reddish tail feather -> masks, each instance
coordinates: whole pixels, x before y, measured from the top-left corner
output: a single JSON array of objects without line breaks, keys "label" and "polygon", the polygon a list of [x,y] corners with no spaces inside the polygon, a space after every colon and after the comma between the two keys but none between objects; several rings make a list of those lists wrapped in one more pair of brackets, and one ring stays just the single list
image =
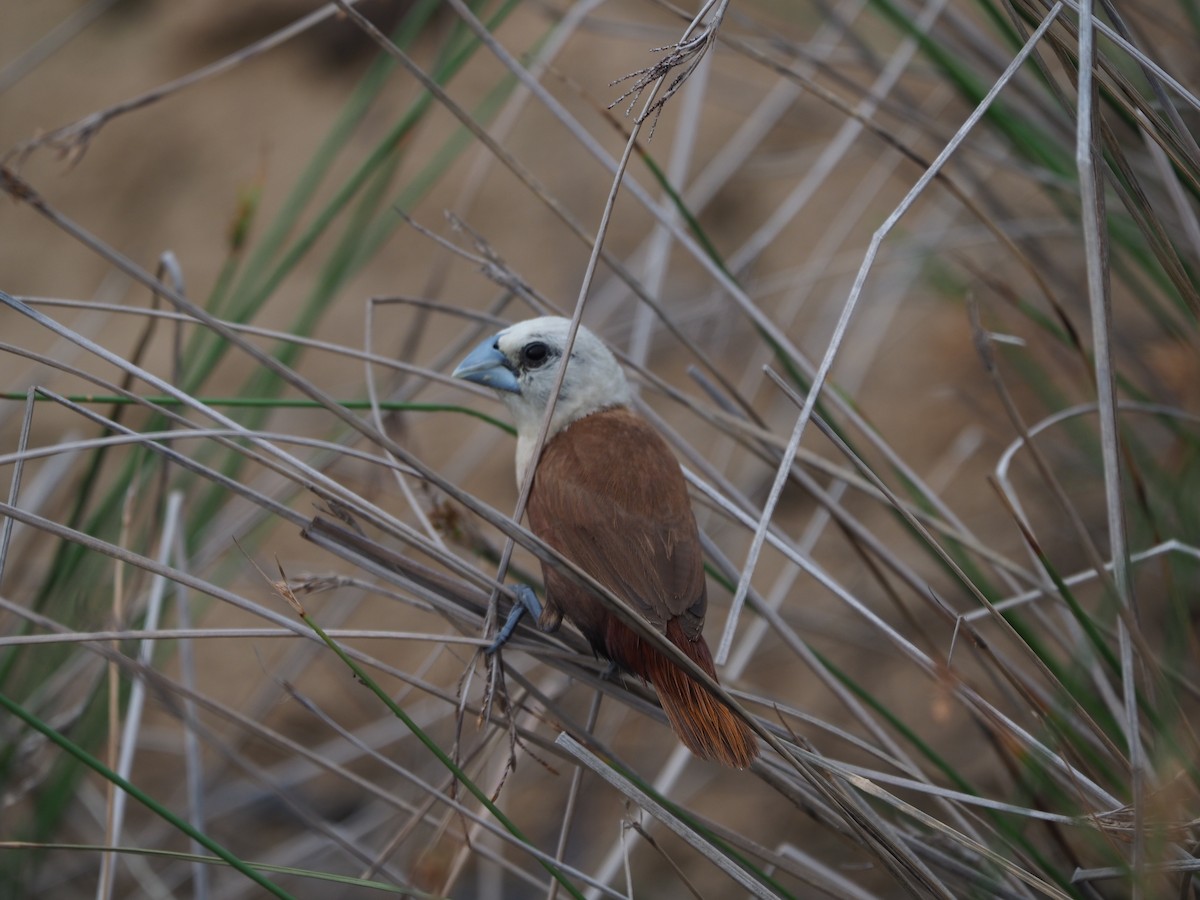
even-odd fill
[{"label": "reddish tail feather", "polygon": [[[609,622],[607,642],[610,659],[654,685],[672,727],[682,742],[698,756],[740,769],[747,768],[759,754],[756,737],[749,727],[678,666],[659,651],[647,644],[630,629],[614,617]],[[715,667],[703,635],[693,642],[687,638],[677,620],[668,623],[666,636],[709,675],[716,679]]]}]

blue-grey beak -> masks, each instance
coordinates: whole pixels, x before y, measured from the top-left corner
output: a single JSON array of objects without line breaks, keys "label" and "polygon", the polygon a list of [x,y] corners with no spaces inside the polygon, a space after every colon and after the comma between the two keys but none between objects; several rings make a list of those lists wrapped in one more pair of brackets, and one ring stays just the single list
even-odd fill
[{"label": "blue-grey beak", "polygon": [[520,384],[506,356],[498,348],[496,335],[486,339],[474,349],[461,361],[451,375],[456,378],[461,378],[497,390],[516,394],[520,394]]}]

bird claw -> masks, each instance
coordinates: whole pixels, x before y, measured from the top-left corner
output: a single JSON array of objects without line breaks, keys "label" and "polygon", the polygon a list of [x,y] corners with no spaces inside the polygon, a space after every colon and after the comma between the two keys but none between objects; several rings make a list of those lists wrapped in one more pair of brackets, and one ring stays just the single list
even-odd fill
[{"label": "bird claw", "polygon": [[539,619],[542,613],[542,606],[531,586],[523,584],[518,584],[510,587],[517,600],[510,611],[507,619],[493,641],[484,651],[485,655],[491,656],[507,642],[516,628],[521,618],[527,613],[531,614],[535,620]]}]

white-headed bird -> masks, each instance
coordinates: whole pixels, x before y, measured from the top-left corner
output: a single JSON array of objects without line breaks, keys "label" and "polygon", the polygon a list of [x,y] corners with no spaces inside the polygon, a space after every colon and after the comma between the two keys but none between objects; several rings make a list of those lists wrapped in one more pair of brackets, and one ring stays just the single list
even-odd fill
[{"label": "white-headed bird", "polygon": [[[580,326],[534,477],[527,510],[531,531],[625,601],[653,627],[715,679],[715,668],[702,632],[707,602],[701,545],[683,474],[667,444],[648,422],[630,408],[631,394],[623,372],[609,349],[590,331]],[[547,599],[537,615],[540,629],[553,632],[565,615],[584,635],[598,654],[654,685],[673,728],[684,744],[700,757],[745,769],[759,753],[755,736],[749,728],[668,657],[643,640],[598,597],[549,564],[542,563]],[[453,375],[497,390],[514,418],[518,433],[516,468],[518,485],[523,481],[566,349],[570,322],[557,316],[522,321],[485,340],[460,363]],[[531,605],[537,606],[531,591],[524,593]]]}]

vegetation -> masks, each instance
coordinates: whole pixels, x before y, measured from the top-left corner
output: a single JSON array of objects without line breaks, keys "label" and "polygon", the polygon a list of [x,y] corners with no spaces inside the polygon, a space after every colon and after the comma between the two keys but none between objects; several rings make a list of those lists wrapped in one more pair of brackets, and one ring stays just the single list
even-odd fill
[{"label": "vegetation", "polygon": [[[1194,62],[1200,12],[1192,0],[1137,5],[979,0],[700,4],[425,0],[357,7],[341,0],[267,29],[217,8],[190,19],[146,3],[88,4],[0,67],[0,93],[36,99],[45,67],[78,67],[87,39],[140,62],[157,52],[165,16],[188,36],[223,20],[237,45],[63,127],[4,134],[2,252],[3,373],[0,528],[0,888],[6,896],[810,897],[1194,897],[1200,799],[1200,327],[1200,110]],[[767,744],[753,770],[728,772],[679,748],[647,686],[611,676],[570,628],[546,635],[524,625],[496,657],[480,652],[545,548],[525,530],[512,480],[512,433],[493,397],[447,376],[467,349],[502,323],[549,312],[577,316],[612,343],[685,468],[710,556],[708,634],[729,702]],[[190,137],[184,123],[258,102],[260,119]],[[233,214],[188,208],[186,232],[167,214],[196,200],[187,165]],[[192,160],[236,155],[263,159],[250,177]],[[293,128],[312,137],[301,165]]]}]

